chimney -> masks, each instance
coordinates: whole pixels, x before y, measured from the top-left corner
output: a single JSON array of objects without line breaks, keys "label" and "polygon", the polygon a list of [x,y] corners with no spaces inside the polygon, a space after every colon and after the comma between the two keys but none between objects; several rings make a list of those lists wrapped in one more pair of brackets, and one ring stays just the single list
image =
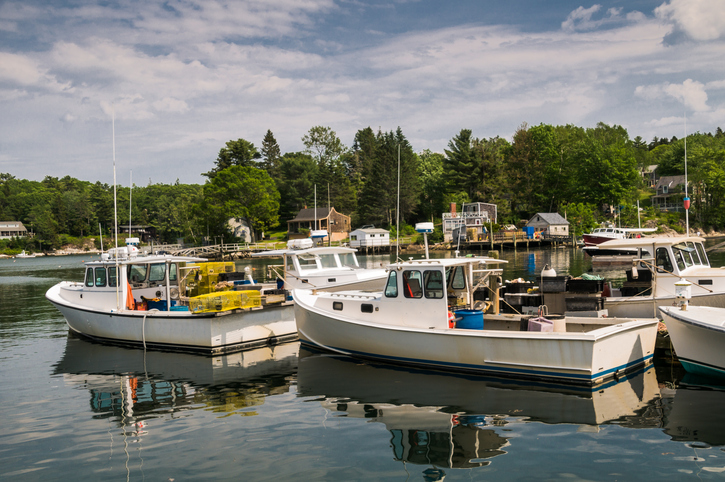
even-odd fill
[{"label": "chimney", "polygon": [[456,204],[455,202],[451,202],[450,205],[450,213],[452,214],[456,214]]}]

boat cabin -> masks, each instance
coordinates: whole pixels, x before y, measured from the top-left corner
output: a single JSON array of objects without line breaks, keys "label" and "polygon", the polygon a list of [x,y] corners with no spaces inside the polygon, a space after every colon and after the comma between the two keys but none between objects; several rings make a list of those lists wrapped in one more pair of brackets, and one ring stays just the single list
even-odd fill
[{"label": "boat cabin", "polygon": [[[503,269],[493,269],[487,265],[507,262],[490,258],[451,258],[449,259],[430,259],[412,260],[388,266],[389,273],[381,301],[386,302],[386,307],[397,315],[387,320],[399,319],[401,325],[418,326],[424,325],[429,328],[448,328],[450,321],[446,313],[461,310],[482,310],[489,308],[492,313],[498,313],[498,288]],[[486,296],[490,296],[490,301],[486,301]]]},{"label": "boat cabin", "polygon": [[692,294],[704,294],[714,291],[725,291],[725,270],[712,268],[704,246],[704,239],[699,237],[653,238],[626,239],[607,241],[599,245],[602,248],[635,249],[638,253],[631,269],[627,270],[627,279],[622,288],[621,296],[642,295],[667,296],[675,293],[675,283],[684,280],[692,282]]}]

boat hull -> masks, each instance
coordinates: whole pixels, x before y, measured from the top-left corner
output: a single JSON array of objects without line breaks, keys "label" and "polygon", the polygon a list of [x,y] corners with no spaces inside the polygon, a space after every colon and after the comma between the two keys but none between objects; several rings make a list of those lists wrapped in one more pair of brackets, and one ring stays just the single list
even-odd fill
[{"label": "boat hull", "polygon": [[630,321],[585,333],[554,333],[487,330],[445,329],[423,329],[342,318],[314,307],[315,296],[306,291],[295,291],[295,313],[300,339],[303,343],[340,353],[394,363],[455,371],[483,373],[526,378],[555,380],[559,382],[590,385],[617,376],[651,362],[654,350],[657,319]]},{"label": "boat hull", "polygon": [[68,301],[61,296],[61,283],[51,288],[46,294],[46,298],[63,314],[70,329],[77,334],[99,341],[150,348],[211,354],[227,353],[297,339],[297,333],[292,302],[275,306],[267,306],[261,309],[239,310],[228,312],[195,314],[181,311],[136,311],[89,308]]},{"label": "boat hull", "polygon": [[[654,298],[650,296],[635,296],[628,298],[618,297],[606,298],[603,304],[603,308],[607,310],[608,316],[615,317],[628,317],[632,318],[653,317],[662,318],[657,306],[669,305],[673,305],[676,300],[674,295],[670,296],[662,296]],[[692,295],[689,304],[693,306],[709,306],[721,308],[725,308],[725,293],[710,293],[699,295]]]},{"label": "boat hull", "polygon": [[725,353],[722,348],[725,341],[725,309],[706,306],[691,306],[684,312],[680,308],[668,306],[660,309],[676,354],[686,371],[697,374],[712,376],[725,377]]}]

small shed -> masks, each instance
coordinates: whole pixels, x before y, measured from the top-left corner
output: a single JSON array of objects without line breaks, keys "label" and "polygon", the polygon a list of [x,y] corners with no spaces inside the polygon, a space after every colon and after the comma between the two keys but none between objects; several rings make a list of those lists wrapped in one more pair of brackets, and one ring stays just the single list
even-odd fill
[{"label": "small shed", "polygon": [[546,236],[569,236],[569,227],[570,223],[558,213],[537,213],[527,222],[526,226],[535,228],[535,231],[541,233]]},{"label": "small shed", "polygon": [[354,248],[378,246],[390,246],[389,231],[379,228],[360,228],[350,232],[350,247]]}]

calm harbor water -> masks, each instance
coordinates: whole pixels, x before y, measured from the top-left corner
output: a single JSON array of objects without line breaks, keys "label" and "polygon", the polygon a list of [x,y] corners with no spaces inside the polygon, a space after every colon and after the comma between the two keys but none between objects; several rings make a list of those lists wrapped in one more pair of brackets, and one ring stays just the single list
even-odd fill
[{"label": "calm harbor water", "polygon": [[[0,396],[0,480],[394,480],[712,480],[725,478],[725,384],[688,376],[666,356],[657,359],[654,367],[623,380],[590,390],[526,382],[453,375],[365,363],[341,356],[309,352],[292,343],[219,357],[210,357],[137,350],[100,345],[69,336],[64,319],[44,298],[45,290],[62,279],[81,280],[87,255],[28,259],[0,259],[0,378],[4,381]],[[562,274],[578,275],[590,269],[590,261],[579,251],[570,249],[524,250],[504,253],[504,278],[534,279],[546,263]],[[255,267],[255,277],[263,277],[265,260],[238,262]],[[388,262],[388,256],[370,256],[363,259],[370,266]],[[725,259],[713,257],[715,265],[725,265]]]}]

